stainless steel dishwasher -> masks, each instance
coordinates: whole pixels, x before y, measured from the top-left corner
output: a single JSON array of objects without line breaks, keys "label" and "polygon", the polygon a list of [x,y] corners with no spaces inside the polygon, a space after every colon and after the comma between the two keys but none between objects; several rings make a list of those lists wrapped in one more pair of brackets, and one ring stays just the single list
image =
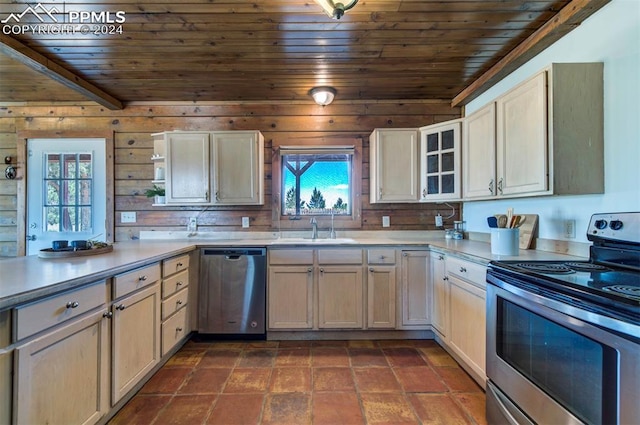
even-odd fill
[{"label": "stainless steel dishwasher", "polygon": [[256,336],[265,335],[266,307],[266,249],[262,247],[252,248],[201,248],[200,259],[199,304],[199,334],[252,335]]}]

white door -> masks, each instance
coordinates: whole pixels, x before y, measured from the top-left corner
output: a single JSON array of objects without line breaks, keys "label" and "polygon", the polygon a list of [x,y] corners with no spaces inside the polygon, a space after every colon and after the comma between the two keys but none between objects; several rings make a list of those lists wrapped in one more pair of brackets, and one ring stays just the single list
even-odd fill
[{"label": "white door", "polygon": [[106,211],[106,139],[82,139],[29,139],[27,145],[27,255],[37,254],[39,250],[51,247],[54,240],[83,240],[92,239],[105,241],[106,231],[105,227]]}]

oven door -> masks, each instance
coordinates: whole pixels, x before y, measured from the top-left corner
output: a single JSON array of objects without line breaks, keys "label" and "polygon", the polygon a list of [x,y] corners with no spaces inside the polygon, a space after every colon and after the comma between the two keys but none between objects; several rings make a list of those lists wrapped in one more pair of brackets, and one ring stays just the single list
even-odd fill
[{"label": "oven door", "polygon": [[544,291],[539,293],[529,292],[526,285],[511,284],[492,276],[488,274],[487,297],[487,374],[489,381],[487,396],[487,415],[489,423],[592,424],[618,424],[635,423],[640,415],[640,409],[637,397],[640,392],[640,346],[637,339],[624,337],[599,326],[594,326],[589,318],[598,324],[602,318],[592,311],[578,311],[568,303],[545,296]]}]

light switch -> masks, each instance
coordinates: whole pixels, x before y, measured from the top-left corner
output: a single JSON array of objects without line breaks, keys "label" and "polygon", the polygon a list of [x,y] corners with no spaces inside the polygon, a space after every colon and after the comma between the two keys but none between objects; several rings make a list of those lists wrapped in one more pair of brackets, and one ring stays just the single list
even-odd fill
[{"label": "light switch", "polygon": [[121,212],[121,223],[136,223],[137,219],[136,214],[136,212]]},{"label": "light switch", "polygon": [[249,228],[250,226],[250,222],[249,217],[242,217],[242,227],[245,228]]},{"label": "light switch", "polygon": [[390,217],[388,216],[383,216],[382,219],[382,227],[390,227]]}]

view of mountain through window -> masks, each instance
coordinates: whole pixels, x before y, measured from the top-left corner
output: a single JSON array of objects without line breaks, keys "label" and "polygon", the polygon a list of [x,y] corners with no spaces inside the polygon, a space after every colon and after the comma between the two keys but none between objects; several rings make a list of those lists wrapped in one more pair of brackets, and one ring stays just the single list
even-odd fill
[{"label": "view of mountain through window", "polygon": [[282,204],[281,208],[283,215],[299,215],[303,214],[324,215],[334,214],[339,215],[351,215],[351,154],[337,153],[322,154],[288,154],[282,156]]}]

